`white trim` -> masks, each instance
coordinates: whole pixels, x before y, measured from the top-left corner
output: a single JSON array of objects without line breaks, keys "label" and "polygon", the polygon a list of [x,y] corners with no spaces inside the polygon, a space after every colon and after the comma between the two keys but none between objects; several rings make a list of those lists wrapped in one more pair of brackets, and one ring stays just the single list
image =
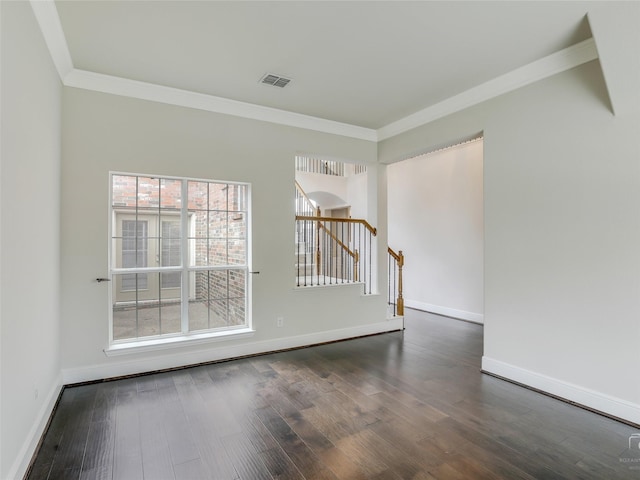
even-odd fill
[{"label": "white trim", "polygon": [[128,342],[118,343],[113,343],[107,348],[103,350],[108,357],[128,354],[162,350],[173,348],[205,344],[215,342],[240,339],[249,337],[254,335],[256,331],[249,328],[241,328],[212,332],[208,332],[199,334],[181,335]]},{"label": "white trim", "polygon": [[41,407],[23,444],[19,451],[15,461],[11,467],[6,478],[11,479],[23,478],[27,470],[41,438],[44,433],[61,391],[63,387],[63,378],[61,372],[57,377],[53,385]]},{"label": "white trim", "polygon": [[228,359],[323,343],[333,341],[398,330],[402,329],[402,319],[394,319],[377,323],[304,335],[245,343],[237,345],[214,348],[210,347],[195,351],[172,353],[165,352],[161,355],[123,362],[89,366],[62,370],[63,384],[70,384],[87,381],[97,380],[142,373],[197,364],[201,363]]},{"label": "white trim", "polygon": [[475,323],[482,324],[484,323],[484,314],[455,309],[453,308],[436,305],[426,303],[409,299],[405,299],[405,305],[406,307],[437,314],[468,321]]},{"label": "white trim", "polygon": [[467,108],[551,76],[578,66],[598,58],[598,54],[593,38],[584,41],[569,47],[463,92],[385,126],[377,130],[378,141],[382,141]]},{"label": "white trim", "polygon": [[482,370],[486,372],[542,391],[580,405],[640,425],[640,405],[614,397],[577,385],[521,368],[483,355],[482,362]]},{"label": "white trim", "polygon": [[509,92],[598,58],[595,41],[591,38],[569,47],[456,95],[376,130],[282,110],[174,88],[81,70],[73,69],[64,78],[65,86],[79,88],[106,93],[235,116],[376,142],[384,140]]},{"label": "white trim", "polygon": [[377,141],[376,131],[371,129],[310,116],[282,110],[174,88],[81,70],[73,69],[64,79],[65,86],[78,88],[183,107],[191,108],[294,127],[371,141]]},{"label": "white trim", "polygon": [[53,0],[31,0],[30,3],[33,11],[42,33],[53,62],[63,83],[65,78],[73,69],[72,59],[69,51],[65,36],[55,4]]},{"label": "white trim", "polygon": [[376,130],[282,110],[174,88],[76,69],[74,67],[59,16],[53,0],[30,0],[31,5],[60,78],[65,86],[78,88],[224,114],[375,142],[384,140],[508,92],[598,58],[598,52],[593,38],[583,41],[442,101]]}]

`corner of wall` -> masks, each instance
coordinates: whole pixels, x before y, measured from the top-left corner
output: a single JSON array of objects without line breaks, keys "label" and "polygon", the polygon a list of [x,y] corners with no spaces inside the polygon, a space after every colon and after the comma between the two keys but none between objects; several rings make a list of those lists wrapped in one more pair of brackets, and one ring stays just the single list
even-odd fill
[{"label": "corner of wall", "polygon": [[[640,31],[637,26],[640,19],[640,5],[636,2],[625,2],[624,6],[620,5],[615,8],[601,8],[595,7],[588,12],[587,19],[598,51],[599,63],[605,80],[611,111],[616,116],[632,110],[640,99],[637,86],[640,82]],[[636,102],[628,100],[635,97]]]},{"label": "corner of wall", "polygon": [[25,440],[22,445],[16,458],[13,464],[9,469],[7,479],[14,479],[23,478],[28,471],[34,456],[37,452],[41,439],[46,432],[50,421],[63,390],[63,381],[62,372],[60,372],[48,393],[33,423]]}]

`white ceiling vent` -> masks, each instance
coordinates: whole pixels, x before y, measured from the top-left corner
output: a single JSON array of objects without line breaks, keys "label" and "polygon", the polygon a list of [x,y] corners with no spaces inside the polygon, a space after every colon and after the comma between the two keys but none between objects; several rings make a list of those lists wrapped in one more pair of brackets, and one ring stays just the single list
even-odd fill
[{"label": "white ceiling vent", "polygon": [[270,74],[266,74],[261,78],[260,83],[282,88],[286,86],[286,85],[292,80],[278,75]]}]

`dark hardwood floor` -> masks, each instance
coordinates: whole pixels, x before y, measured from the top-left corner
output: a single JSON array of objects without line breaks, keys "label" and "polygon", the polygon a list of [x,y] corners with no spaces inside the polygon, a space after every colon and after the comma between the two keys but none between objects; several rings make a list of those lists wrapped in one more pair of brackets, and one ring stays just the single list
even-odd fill
[{"label": "dark hardwood floor", "polygon": [[480,373],[483,331],[481,326],[409,310],[404,331],[320,346],[170,372],[64,389],[62,398],[28,478],[35,479],[179,479],[491,479],[640,479],[640,455],[628,450],[629,436],[637,431],[631,427],[509,383]]}]

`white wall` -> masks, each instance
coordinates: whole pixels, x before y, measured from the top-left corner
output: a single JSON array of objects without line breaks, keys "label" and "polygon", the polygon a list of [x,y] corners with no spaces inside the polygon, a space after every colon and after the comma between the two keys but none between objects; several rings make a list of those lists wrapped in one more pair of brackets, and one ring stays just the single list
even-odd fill
[{"label": "white wall", "polygon": [[[353,287],[294,291],[291,270],[293,156],[300,151],[318,151],[371,164],[376,158],[376,144],[176,107],[71,89],[63,89],[63,196],[60,208],[60,85],[28,4],[0,1],[2,45],[0,203],[0,478],[21,477],[59,389],[60,367],[68,382],[183,364],[374,331],[386,326],[384,298],[354,296]],[[640,361],[637,345],[640,337],[640,216],[640,168],[638,74],[637,3],[617,4],[616,17],[589,15],[611,92],[606,91],[599,63],[593,62],[380,143],[378,156],[383,164],[483,131],[485,136],[485,369],[640,423],[640,389],[633,369]],[[93,281],[107,272],[108,170],[118,170],[248,181],[253,182],[254,229],[253,268],[262,272],[254,281],[254,325],[258,333],[250,340],[226,342],[207,347],[178,348],[164,355],[147,353],[115,358],[104,357],[107,335],[107,287]],[[386,168],[369,169],[368,192],[381,246],[386,242]],[[285,316],[285,328],[275,328],[275,315]],[[610,98],[614,98],[618,117],[611,116]],[[380,247],[379,260],[383,266],[386,252]]]},{"label": "white wall", "polygon": [[[359,218],[368,220],[371,224],[372,220],[372,216],[369,210],[369,200],[370,196],[369,191],[369,185],[371,174],[370,172],[365,172],[347,177],[347,202],[351,207],[351,214],[352,218]],[[376,223],[372,224],[376,227]]]},{"label": "white wall", "polygon": [[314,201],[320,206],[322,210],[338,207],[342,207],[348,204],[347,198],[348,196],[348,181],[347,177],[297,171],[295,171],[295,178],[309,198]]},{"label": "white wall", "polygon": [[405,256],[404,279],[404,297],[406,306],[478,322],[483,321],[483,249],[482,140],[398,162],[388,167],[388,231],[389,245],[396,250],[402,250]]},{"label": "white wall", "polygon": [[60,388],[59,335],[59,256],[60,104],[61,86],[29,4],[25,2],[0,2],[2,46],[1,57],[1,186],[0,207],[1,255],[0,302],[1,399],[0,416],[1,445],[0,450],[0,479],[21,478],[26,468]]},{"label": "white wall", "polygon": [[[640,207],[640,103],[637,95],[625,98],[631,108],[625,114],[613,117],[599,61],[594,61],[379,143],[381,162],[393,163],[409,153],[484,131],[485,330],[484,369],[640,424],[640,385],[633,370],[640,361],[638,342],[640,335]],[[600,29],[600,35],[615,37],[621,32],[636,32],[640,6],[636,3],[617,4],[615,28]],[[625,56],[627,69],[618,71],[639,81],[640,41],[627,36],[624,49],[617,49],[616,55]]]},{"label": "white wall", "polygon": [[[375,208],[375,203],[370,203],[370,199],[377,196],[370,194],[370,183],[377,178],[372,172],[372,165],[367,172],[344,177],[304,172],[296,172],[295,177],[309,198],[318,202],[322,210],[347,206],[351,207],[351,217],[364,219],[368,220],[374,216],[372,212]],[[374,183],[374,188],[378,187]]]},{"label": "white wall", "polygon": [[[294,224],[293,184],[294,180],[294,155],[300,151],[323,151],[330,155],[376,165],[376,143],[183,108],[65,87],[63,95],[62,226],[62,364],[65,383],[155,369],[346,337],[398,326],[386,321],[385,297],[378,295],[362,297],[360,285],[336,288],[294,289],[292,244]],[[106,357],[103,352],[108,340],[108,322],[107,285],[96,283],[94,279],[107,274],[108,222],[108,174],[110,170],[250,182],[252,186],[253,230],[253,269],[262,272],[253,277],[253,325],[256,331],[252,338],[214,343],[207,346],[177,348],[171,351],[129,355],[125,357]],[[276,328],[276,316],[284,316],[284,328]]]}]

